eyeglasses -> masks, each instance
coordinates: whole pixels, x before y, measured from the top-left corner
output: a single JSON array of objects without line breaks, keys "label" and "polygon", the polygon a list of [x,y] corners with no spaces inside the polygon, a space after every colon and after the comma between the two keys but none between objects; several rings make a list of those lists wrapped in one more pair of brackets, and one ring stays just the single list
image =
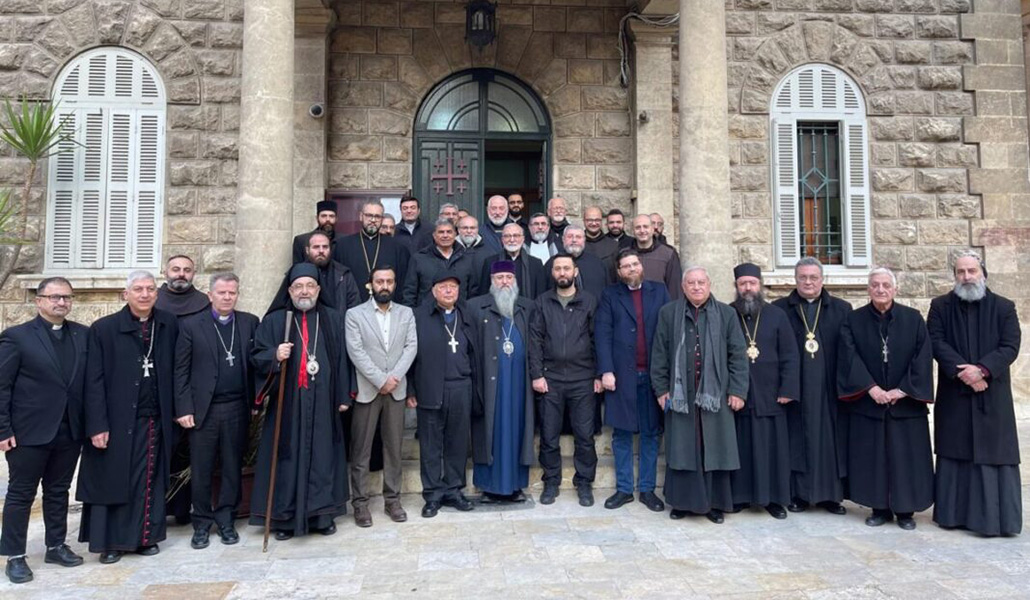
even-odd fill
[{"label": "eyeglasses", "polygon": [[37,295],[36,298],[44,298],[55,304],[61,303],[62,302],[67,303],[71,303],[75,295],[66,295],[52,294],[50,295]]},{"label": "eyeglasses", "polygon": [[510,240],[522,239],[524,238],[524,234],[519,233],[517,234],[502,234],[501,239]]},{"label": "eyeglasses", "polygon": [[363,217],[367,219],[374,220],[382,220],[384,216],[382,215],[377,214],[363,213]]},{"label": "eyeglasses", "polygon": [[796,280],[800,282],[817,282],[821,280],[823,276],[815,275],[808,276],[796,276]]}]

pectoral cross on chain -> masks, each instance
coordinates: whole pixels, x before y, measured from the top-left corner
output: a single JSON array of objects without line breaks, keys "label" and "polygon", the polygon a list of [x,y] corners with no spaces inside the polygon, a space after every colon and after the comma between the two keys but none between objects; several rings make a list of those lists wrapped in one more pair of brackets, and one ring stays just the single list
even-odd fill
[{"label": "pectoral cross on chain", "polygon": [[150,369],[154,367],[154,363],[150,359],[148,356],[143,359],[142,365],[144,372],[144,377],[148,379],[151,375]]},{"label": "pectoral cross on chain", "polygon": [[227,351],[226,354],[226,360],[228,364],[230,367],[234,366],[234,361],[235,357],[232,353],[231,351]]},{"label": "pectoral cross on chain", "polygon": [[886,343],[884,343],[882,347],[882,350],[883,362],[886,363],[888,362],[888,348]]},{"label": "pectoral cross on chain", "polygon": [[457,350],[459,344],[455,338],[451,338],[449,342],[447,343],[450,347],[452,352],[456,354]]}]

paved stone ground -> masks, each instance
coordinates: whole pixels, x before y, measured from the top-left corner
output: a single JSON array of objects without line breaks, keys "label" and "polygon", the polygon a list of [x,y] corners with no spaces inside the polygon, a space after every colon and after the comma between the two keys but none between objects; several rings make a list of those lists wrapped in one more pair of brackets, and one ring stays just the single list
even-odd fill
[{"label": "paved stone ground", "polygon": [[[725,525],[713,525],[702,517],[677,521],[652,513],[637,501],[615,512],[600,506],[609,490],[597,490],[598,504],[588,509],[579,507],[573,492],[563,491],[556,504],[521,510],[461,513],[446,509],[432,521],[419,518],[420,497],[403,498],[411,518],[406,524],[392,524],[382,512],[381,500],[373,504],[374,528],[358,529],[349,516],[339,519],[338,534],[270,543],[269,553],[262,553],[260,529],[241,525],[242,542],[229,548],[216,542],[202,552],[189,548],[190,528],[173,527],[156,557],[127,556],[117,565],[103,566],[90,554],[84,566],[67,570],[42,563],[42,521],[34,514],[30,532],[30,564],[37,574],[34,582],[19,586],[0,582],[0,598],[160,598],[198,600],[213,598],[335,598],[339,597],[512,598],[925,598],[936,600],[959,598],[1030,598],[1030,527],[1020,538],[986,539],[964,532],[939,530],[928,512],[917,515],[918,529],[908,533],[892,525],[871,529],[862,524],[867,511],[849,504],[849,514],[840,518],[816,509],[778,522],[759,510],[728,516]],[[1020,421],[1023,457],[1030,456],[1030,420]],[[1030,485],[1023,485],[1024,515],[1030,516]],[[77,536],[78,513],[71,515],[70,540]],[[1030,482],[1030,469],[1023,467],[1023,482]]]}]

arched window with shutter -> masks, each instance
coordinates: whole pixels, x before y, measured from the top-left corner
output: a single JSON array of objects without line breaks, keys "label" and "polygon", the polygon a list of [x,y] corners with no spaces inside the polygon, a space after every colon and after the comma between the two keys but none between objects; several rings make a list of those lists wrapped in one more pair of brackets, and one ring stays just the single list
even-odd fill
[{"label": "arched window with shutter", "polygon": [[868,140],[865,104],[859,87],[847,74],[829,65],[809,64],[794,69],[777,86],[772,96],[770,111],[771,128],[772,178],[776,267],[793,267],[800,257],[813,256],[830,266],[862,268],[871,264],[870,189],[868,167]]},{"label": "arched window with shutter", "polygon": [[97,48],[81,54],[65,67],[56,80],[52,100],[58,103],[57,117],[78,144],[66,143],[62,153],[50,159],[47,195],[47,244],[46,267],[48,272],[91,270],[125,271],[130,269],[159,267],[161,218],[163,213],[166,99],[163,85],[155,68],[141,56],[123,48]]}]

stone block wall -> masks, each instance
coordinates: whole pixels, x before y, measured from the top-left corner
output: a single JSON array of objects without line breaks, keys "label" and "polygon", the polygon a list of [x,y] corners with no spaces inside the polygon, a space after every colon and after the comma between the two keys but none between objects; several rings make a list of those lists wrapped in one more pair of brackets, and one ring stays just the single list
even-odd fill
[{"label": "stone block wall", "polygon": [[[181,253],[194,257],[199,270],[208,273],[232,268],[235,225],[243,0],[59,0],[45,3],[22,0],[0,1],[0,98],[48,99],[60,69],[79,53],[101,45],[121,46],[139,53],[155,65],[163,81],[168,102],[166,129],[166,180],[163,257]],[[73,318],[87,323],[121,305],[112,280],[82,278]],[[44,264],[45,198],[42,175],[29,207],[31,244],[23,249],[18,271],[27,274],[41,273]],[[2,327],[19,322],[35,311],[13,276],[3,293]],[[0,187],[20,187],[25,165],[5,148],[0,158]]]},{"label": "stone block wall", "polygon": [[330,189],[409,189],[411,182],[413,120],[419,105],[431,87],[453,73],[473,67],[496,68],[521,78],[543,98],[552,119],[554,146],[553,191],[569,200],[570,212],[578,215],[583,205],[628,208],[633,184],[628,92],[618,84],[619,56],[616,44],[619,20],[626,11],[621,0],[556,1],[550,5],[502,3],[497,9],[498,39],[480,53],[464,41],[465,8],[463,2],[335,2],[338,25],[331,35],[329,65],[329,133],[327,178]]}]

